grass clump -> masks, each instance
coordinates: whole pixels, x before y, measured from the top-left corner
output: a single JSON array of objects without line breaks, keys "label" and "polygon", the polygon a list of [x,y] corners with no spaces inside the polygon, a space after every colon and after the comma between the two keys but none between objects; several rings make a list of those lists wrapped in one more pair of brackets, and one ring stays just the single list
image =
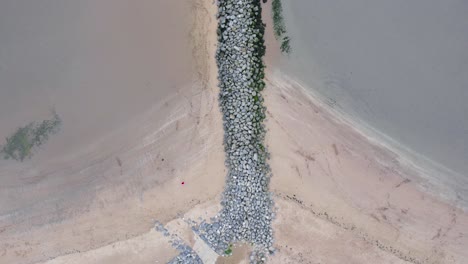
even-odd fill
[{"label": "grass clump", "polygon": [[287,33],[283,15],[282,13],[283,11],[281,0],[273,0],[272,2],[272,6],[273,26],[274,32],[276,39],[281,40],[281,43],[280,48],[281,52],[288,54],[290,54],[291,50],[290,43],[290,37],[284,35]]},{"label": "grass clump", "polygon": [[53,118],[47,120],[43,120],[41,123],[32,122],[25,126],[18,128],[12,136],[6,138],[6,144],[2,147],[0,152],[2,153],[5,159],[13,159],[18,161],[22,161],[26,158],[31,158],[33,149],[45,143],[49,138],[50,134],[55,134],[58,130],[62,122],[59,116],[54,112]]},{"label": "grass clump", "polygon": [[291,50],[290,43],[290,39],[287,35],[286,37],[284,37],[281,44],[280,49],[283,53],[290,54]]},{"label": "grass clump", "polygon": [[227,249],[223,252],[227,255],[231,255],[232,253],[232,249],[233,245],[231,243],[228,248],[229,249]]}]

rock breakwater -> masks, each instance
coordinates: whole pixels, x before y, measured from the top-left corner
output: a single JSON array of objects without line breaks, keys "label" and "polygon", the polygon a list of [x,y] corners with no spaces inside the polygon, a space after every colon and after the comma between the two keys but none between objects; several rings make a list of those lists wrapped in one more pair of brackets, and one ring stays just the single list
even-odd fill
[{"label": "rock breakwater", "polygon": [[203,223],[196,230],[214,250],[220,254],[225,254],[231,243],[242,242],[251,244],[254,248],[251,258],[251,263],[263,263],[266,259],[267,252],[274,252],[271,222],[273,217],[272,208],[272,200],[269,190],[270,169],[267,163],[268,153],[264,145],[265,128],[263,122],[265,115],[265,109],[261,92],[265,86],[263,79],[265,66],[262,59],[265,53],[264,36],[265,27],[261,18],[261,0],[224,0],[218,2],[218,27],[217,31],[218,39],[218,47],[216,55],[220,91],[219,102],[223,116],[224,136],[224,145],[226,154],[227,178],[222,200],[223,209],[212,223]]}]

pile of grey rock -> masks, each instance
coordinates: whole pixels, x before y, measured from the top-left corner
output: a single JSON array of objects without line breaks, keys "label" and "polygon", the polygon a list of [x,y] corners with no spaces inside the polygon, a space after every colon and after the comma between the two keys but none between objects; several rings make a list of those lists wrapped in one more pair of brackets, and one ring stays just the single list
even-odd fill
[{"label": "pile of grey rock", "polygon": [[180,254],[167,263],[169,264],[203,264],[203,262],[199,257],[190,247],[186,245],[182,245],[183,249],[180,249]]},{"label": "pile of grey rock", "polygon": [[271,224],[273,216],[272,208],[273,202],[269,191],[270,169],[267,163],[268,154],[264,146],[265,129],[263,122],[265,115],[265,109],[261,92],[265,86],[264,80],[264,66],[262,58],[265,53],[265,49],[263,37],[265,27],[261,19],[261,4],[259,0],[219,0],[218,5],[218,47],[216,56],[220,91],[219,103],[223,114],[224,136],[224,144],[226,155],[226,164],[228,171],[226,186],[223,194],[222,203],[223,208],[217,217],[210,223],[203,223],[194,230],[219,254],[225,254],[230,244],[238,242],[250,243],[255,249],[251,257],[251,263],[263,263],[268,253],[273,253],[273,237]]},{"label": "pile of grey rock", "polygon": [[173,248],[177,249],[179,251],[179,255],[175,256],[173,259],[168,262],[168,264],[203,264],[203,262],[198,255],[194,252],[192,248],[184,243],[184,241],[174,234],[171,234],[168,229],[167,230],[161,222],[155,221],[155,230],[161,233],[166,237],[170,237],[170,241]]}]

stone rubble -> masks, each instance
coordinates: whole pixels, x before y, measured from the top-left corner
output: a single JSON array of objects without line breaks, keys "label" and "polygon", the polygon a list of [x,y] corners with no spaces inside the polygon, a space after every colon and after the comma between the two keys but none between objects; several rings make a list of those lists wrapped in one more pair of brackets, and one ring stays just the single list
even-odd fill
[{"label": "stone rubble", "polygon": [[[224,145],[226,156],[225,164],[228,170],[226,184],[221,203],[223,207],[220,213],[208,223],[203,221],[199,224],[192,223],[193,230],[215,251],[221,255],[228,255],[231,243],[248,243],[254,247],[250,257],[250,263],[265,263],[268,255],[274,253],[273,242],[273,234],[271,224],[274,215],[272,211],[273,202],[269,189],[269,184],[271,173],[267,162],[269,155],[264,145],[265,129],[263,122],[265,118],[265,109],[261,92],[265,88],[264,75],[264,65],[262,58],[265,53],[264,37],[265,26],[261,19],[261,0],[217,0],[218,11],[217,15],[218,23],[218,47],[216,55],[220,91],[219,102],[223,116],[224,138]],[[181,253],[168,263],[198,264],[202,262],[193,250],[175,238],[172,243]],[[168,231],[159,223],[156,229],[169,236]]]},{"label": "stone rubble", "polygon": [[174,234],[170,234],[169,230],[165,228],[162,223],[155,221],[155,230],[161,233],[165,236],[171,238],[170,241],[171,245],[181,253],[168,262],[168,264],[203,264],[203,263],[199,256],[194,252],[192,248],[184,243],[178,236]]},{"label": "stone rubble", "polygon": [[217,2],[218,8],[218,47],[216,55],[220,92],[219,101],[221,110],[223,114],[224,138],[224,143],[228,173],[226,184],[221,203],[223,208],[217,217],[210,223],[203,222],[200,226],[194,229],[217,253],[224,255],[230,244],[238,242],[249,243],[255,247],[250,259],[251,263],[264,263],[268,254],[274,252],[271,222],[273,217],[272,208],[273,202],[268,188],[271,174],[267,161],[269,157],[264,145],[265,129],[263,122],[266,109],[262,104],[263,100],[261,92],[265,86],[264,79],[264,65],[262,59],[265,53],[265,49],[263,37],[265,27],[261,19],[261,4],[259,0],[221,0]]}]

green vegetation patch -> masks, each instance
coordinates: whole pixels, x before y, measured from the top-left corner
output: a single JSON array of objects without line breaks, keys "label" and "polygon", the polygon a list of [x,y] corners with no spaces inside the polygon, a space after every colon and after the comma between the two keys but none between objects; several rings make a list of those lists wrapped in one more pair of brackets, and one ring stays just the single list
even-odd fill
[{"label": "green vegetation patch", "polygon": [[290,54],[291,50],[290,43],[290,38],[287,36],[283,38],[280,48],[283,53]]},{"label": "green vegetation patch", "polygon": [[58,132],[62,122],[59,116],[54,112],[53,118],[37,123],[38,122],[32,122],[27,125],[23,127],[18,128],[15,133],[11,136],[6,138],[6,144],[2,147],[0,152],[2,153],[5,159],[13,159],[18,161],[22,161],[26,158],[30,158],[32,155],[32,151],[37,147],[45,143],[49,138],[49,136]]},{"label": "green vegetation patch", "polygon": [[288,54],[290,54],[291,50],[290,43],[290,37],[284,35],[287,33],[283,15],[282,13],[283,11],[281,0],[273,0],[272,3],[272,7],[273,13],[272,11],[273,19],[273,26],[274,32],[276,39],[281,40],[281,43],[280,48],[281,52]]},{"label": "green vegetation patch", "polygon": [[227,249],[223,252],[227,255],[231,255],[232,253],[232,249],[233,245],[231,243],[228,248],[229,249]]}]

